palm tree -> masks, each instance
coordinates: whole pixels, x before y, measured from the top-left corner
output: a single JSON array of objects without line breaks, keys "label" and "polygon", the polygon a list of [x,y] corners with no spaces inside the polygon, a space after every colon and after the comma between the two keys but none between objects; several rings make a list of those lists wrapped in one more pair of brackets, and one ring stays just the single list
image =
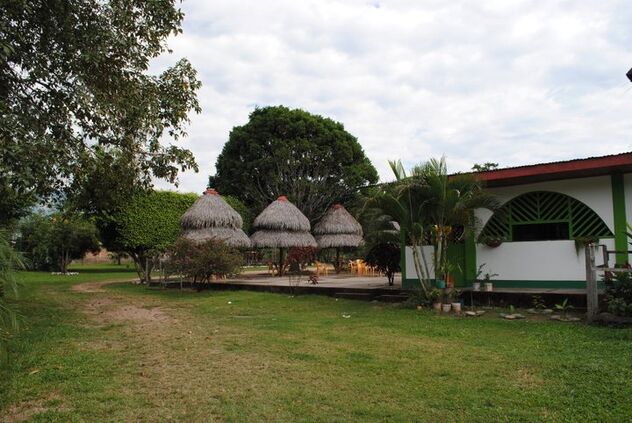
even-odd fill
[{"label": "palm tree", "polygon": [[[408,176],[400,160],[388,162],[396,179],[394,183],[384,186],[383,190],[377,193],[370,202],[393,220],[399,223],[405,236],[404,240],[413,247],[413,261],[422,291],[427,293],[430,288],[430,263],[432,263],[436,278],[446,278],[455,266],[448,260],[447,250],[450,243],[459,241],[466,236],[472,236],[479,223],[475,213],[477,208],[495,209],[498,205],[494,197],[484,191],[480,182],[471,175],[448,175],[445,157],[438,160],[434,159],[413,168]],[[429,262],[422,245],[433,245],[433,256]]]}]

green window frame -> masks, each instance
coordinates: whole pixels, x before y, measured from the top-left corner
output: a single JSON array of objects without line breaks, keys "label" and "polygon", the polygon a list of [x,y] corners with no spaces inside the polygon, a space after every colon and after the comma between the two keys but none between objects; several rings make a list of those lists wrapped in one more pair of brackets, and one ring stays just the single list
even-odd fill
[{"label": "green window frame", "polygon": [[497,210],[485,225],[479,237],[479,242],[494,239],[505,241],[513,241],[513,226],[527,224],[564,223],[569,223],[569,239],[610,238],[614,236],[612,232],[596,212],[580,201],[567,195],[555,192],[545,191],[536,191],[520,195],[512,199]]}]

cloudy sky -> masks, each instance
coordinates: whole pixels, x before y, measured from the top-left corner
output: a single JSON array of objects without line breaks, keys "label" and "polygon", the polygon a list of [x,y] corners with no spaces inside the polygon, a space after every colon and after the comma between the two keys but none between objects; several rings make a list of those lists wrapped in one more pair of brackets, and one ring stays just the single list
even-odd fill
[{"label": "cloudy sky", "polygon": [[192,116],[188,139],[181,144],[193,151],[201,171],[181,174],[179,191],[202,191],[232,127],[245,124],[255,106],[280,105],[299,108],[340,121],[359,141],[384,180],[391,179],[386,160],[401,158],[407,166],[445,154],[451,171],[469,170],[473,163],[498,162],[502,167],[617,153],[632,150],[632,84],[624,76],[632,64],[632,9],[628,1],[514,1],[504,0],[352,1],[294,1],[185,0],[181,5],[186,14],[182,33],[168,41],[173,54],[162,56],[151,65],[155,72],[186,56],[198,70],[203,86],[199,93],[203,113]]}]

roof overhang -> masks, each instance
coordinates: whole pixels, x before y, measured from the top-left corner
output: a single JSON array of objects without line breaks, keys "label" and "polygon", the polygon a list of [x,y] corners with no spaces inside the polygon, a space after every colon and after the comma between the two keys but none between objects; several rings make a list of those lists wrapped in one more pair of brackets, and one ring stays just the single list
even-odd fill
[{"label": "roof overhang", "polygon": [[485,182],[486,187],[499,187],[524,184],[547,181],[608,175],[615,173],[632,173],[632,152],[622,154],[588,158],[516,167],[473,173],[476,177]]}]

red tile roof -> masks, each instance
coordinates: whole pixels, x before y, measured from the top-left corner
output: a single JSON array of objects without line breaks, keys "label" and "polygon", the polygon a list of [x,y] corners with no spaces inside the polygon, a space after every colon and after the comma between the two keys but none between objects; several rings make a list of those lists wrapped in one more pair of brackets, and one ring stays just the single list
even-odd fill
[{"label": "red tile roof", "polygon": [[626,173],[632,172],[632,151],[619,154],[570,160],[499,169],[474,173],[478,177],[485,182],[489,187],[514,185],[544,181],[606,175],[617,172]]}]

